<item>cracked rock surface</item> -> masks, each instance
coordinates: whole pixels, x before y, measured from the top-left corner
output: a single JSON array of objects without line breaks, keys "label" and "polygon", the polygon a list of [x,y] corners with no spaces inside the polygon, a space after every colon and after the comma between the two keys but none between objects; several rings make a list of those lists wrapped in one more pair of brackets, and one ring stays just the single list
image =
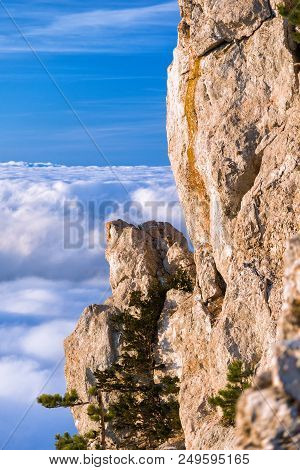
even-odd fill
[{"label": "cracked rock surface", "polygon": [[274,1],[262,0],[236,0],[231,2],[220,0],[179,0],[182,18],[179,28],[179,37],[168,79],[168,120],[167,124],[170,160],[195,252],[198,294],[193,297],[193,327],[199,334],[198,344],[195,348],[195,359],[198,363],[193,376],[193,383],[197,382],[197,406],[192,404],[195,396],[190,398],[190,406],[185,402],[186,412],[182,411],[187,444],[192,449],[235,446],[234,438],[221,430],[219,424],[207,406],[207,397],[225,385],[228,363],[235,358],[256,364],[260,372],[270,366],[274,341],[280,334],[278,323],[282,312],[283,262],[287,241],[299,232],[300,208],[300,151],[299,54],[291,42],[288,25],[277,14]]},{"label": "cracked rock surface", "polygon": [[255,382],[254,387],[246,392],[239,401],[237,417],[237,446],[242,449],[293,450],[300,450],[300,419],[299,415],[300,403],[300,236],[290,241],[287,252],[286,259],[284,305],[282,315],[279,324],[279,329],[281,340],[274,349],[274,354],[272,362],[272,369],[258,377]]}]

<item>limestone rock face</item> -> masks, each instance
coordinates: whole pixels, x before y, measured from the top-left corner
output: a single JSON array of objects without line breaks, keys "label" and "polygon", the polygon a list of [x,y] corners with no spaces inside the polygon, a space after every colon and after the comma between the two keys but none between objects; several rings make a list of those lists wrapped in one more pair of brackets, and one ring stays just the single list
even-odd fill
[{"label": "limestone rock face", "polygon": [[286,261],[284,307],[280,324],[280,334],[282,341],[275,347],[271,372],[265,373],[257,378],[254,387],[245,393],[239,402],[237,418],[237,436],[238,446],[243,449],[287,449],[298,450],[300,445],[300,419],[299,415],[300,397],[300,265],[300,238],[298,237],[290,242]]},{"label": "limestone rock face", "polygon": [[203,55],[224,42],[230,42],[236,39],[242,39],[251,35],[271,14],[268,0],[245,0],[241,2],[238,0],[234,0],[230,3],[225,0],[179,0],[179,5],[183,19],[180,28],[191,41],[185,45],[192,47],[193,52],[198,55]]},{"label": "limestone rock face", "polygon": [[[216,444],[221,448],[234,445],[234,437],[220,431],[218,421],[207,407],[207,398],[225,384],[228,365],[235,357],[257,365],[258,372],[270,368],[274,340],[281,335],[278,325],[282,310],[283,276],[283,259],[287,242],[299,232],[300,218],[300,147],[299,58],[295,46],[291,40],[289,27],[277,14],[274,1],[254,0],[237,1],[179,0],[182,20],[179,26],[179,37],[168,79],[168,114],[167,125],[170,159],[192,242],[194,246],[197,280],[191,315],[193,326],[194,363],[199,362],[192,372],[182,373],[183,381],[191,381],[190,393],[196,394],[182,403],[181,415],[188,448],[214,448]],[[297,360],[289,350],[289,364]],[[192,402],[196,395],[198,409]],[[201,338],[197,344],[196,333]]]},{"label": "limestone rock face", "polygon": [[164,366],[163,372],[156,372],[158,378],[162,375],[169,375],[177,377],[181,380],[184,359],[182,347],[184,333],[185,335],[186,315],[190,312],[192,307],[191,303],[192,295],[184,292],[172,289],[167,294],[165,304],[158,325],[158,342],[156,352],[156,360],[157,364],[163,364]]},{"label": "limestone rock face", "polygon": [[[281,18],[275,18],[267,0],[259,2],[255,0],[228,2],[195,1],[183,0],[181,9],[184,15],[179,30],[179,41],[169,73],[168,120],[169,153],[179,191],[184,207],[191,236],[196,248],[206,241],[211,244],[218,268],[226,279],[226,261],[230,263],[234,240],[233,236],[237,218],[242,207],[241,222],[245,223],[245,209],[252,227],[244,227],[242,231],[254,240],[259,236],[259,221],[252,217],[251,211],[257,190],[261,192],[259,199],[270,198],[265,192],[275,190],[279,167],[283,164],[286,171],[283,179],[287,180],[295,165],[295,156],[298,152],[297,133],[290,128],[287,135],[296,137],[288,144],[278,129],[285,130],[287,120],[293,126],[299,126],[295,112],[291,111],[292,105],[298,104],[297,79],[294,54],[286,47],[286,33]],[[213,36],[204,26],[211,20],[215,27],[221,19],[230,33],[224,33],[221,39],[229,42],[216,48]],[[215,47],[208,54],[202,50],[205,39]],[[192,30],[196,30],[203,38],[198,43]],[[248,198],[252,201],[251,208],[243,198],[250,191]],[[184,24],[193,24],[186,30]],[[293,179],[289,183],[290,188],[293,183]]]},{"label": "limestone rock face", "polygon": [[[93,305],[85,309],[74,331],[65,341],[65,353],[66,359],[65,374],[67,382],[68,390],[76,390],[82,402],[89,402],[88,389],[94,385],[93,371],[97,369],[104,370],[110,366],[118,357],[119,349],[119,335],[114,328],[111,320],[118,311],[115,307],[103,305]],[[87,414],[87,405],[73,408],[73,414],[76,426],[81,434],[84,434],[95,428],[95,424],[89,418]],[[106,402],[109,397],[105,397]]]},{"label": "limestone rock face", "polygon": [[157,352],[157,362],[164,365],[164,369],[157,374],[158,378],[164,374],[177,376],[180,380],[180,393],[179,397],[180,409],[180,416],[185,436],[186,449],[201,449],[207,447],[218,449],[220,445],[230,448],[234,437],[233,432],[223,428],[220,424],[219,416],[210,412],[209,408],[205,403],[206,394],[212,391],[209,381],[209,375],[213,373],[214,353],[210,348],[210,339],[212,328],[208,309],[199,300],[200,294],[196,292],[192,295],[175,290],[170,290],[168,294],[159,324]]},{"label": "limestone rock face", "polygon": [[186,238],[170,224],[151,221],[145,223],[138,227],[128,224],[123,221],[119,220],[107,224],[107,244],[106,257],[110,267],[110,280],[114,301],[114,305],[124,308],[127,304],[130,298],[131,293],[135,290],[139,290],[146,294],[152,282],[158,280],[162,281],[169,274],[173,274],[179,267],[189,267],[189,272],[194,278],[195,274],[195,270],[193,258],[189,251]]}]

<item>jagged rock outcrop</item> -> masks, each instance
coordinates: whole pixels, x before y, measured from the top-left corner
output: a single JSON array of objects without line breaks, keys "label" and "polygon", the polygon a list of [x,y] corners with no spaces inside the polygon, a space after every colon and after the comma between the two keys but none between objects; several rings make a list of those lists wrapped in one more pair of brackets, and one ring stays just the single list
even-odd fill
[{"label": "jagged rock outcrop", "polygon": [[280,320],[280,332],[281,342],[276,345],[272,365],[272,370],[266,372],[257,378],[253,388],[245,393],[240,400],[238,407],[237,420],[237,435],[239,449],[264,449],[273,450],[283,449],[300,450],[300,418],[299,414],[300,400],[300,275],[300,238],[298,237],[290,242],[286,258],[284,304],[282,316]]},{"label": "jagged rock outcrop", "polygon": [[[120,220],[106,224],[107,244],[106,256],[110,266],[110,275],[112,291],[112,296],[107,301],[105,305],[93,305],[85,309],[74,331],[65,341],[65,349],[66,361],[65,372],[68,390],[76,389],[82,402],[93,402],[88,393],[89,388],[94,385],[95,379],[93,374],[97,369],[106,370],[116,361],[120,353],[120,337],[113,321],[114,316],[129,307],[131,295],[135,291],[141,291],[146,296],[155,283],[163,284],[180,269],[184,271],[193,284],[195,283],[195,266],[192,253],[188,249],[187,239],[168,223],[148,222],[137,227]],[[74,407],[72,410],[77,428],[82,435],[97,427],[89,418],[87,414],[87,405]],[[114,448],[118,440],[107,423],[107,448]],[[103,407],[106,411],[112,397],[108,393],[103,393]],[[180,302],[186,298],[186,294],[180,291],[170,290],[178,293]],[[182,438],[178,437],[172,444],[182,448]],[[161,366],[165,361],[159,358],[156,364]]]},{"label": "jagged rock outcrop", "polygon": [[145,294],[156,279],[161,282],[181,266],[194,280],[195,274],[195,267],[193,257],[189,251],[186,238],[170,224],[150,221],[136,227],[121,220],[106,224],[106,238],[107,242],[106,257],[110,267],[110,280],[113,296],[114,305],[124,309],[128,304],[132,291],[139,290]]},{"label": "jagged rock outcrop", "polygon": [[274,1],[262,0],[233,1],[179,0],[182,20],[179,26],[179,40],[169,72],[168,89],[168,137],[170,158],[191,239],[194,245],[197,274],[197,288],[192,308],[198,340],[192,335],[195,346],[194,359],[199,363],[190,375],[193,384],[181,414],[188,448],[223,448],[236,445],[233,436],[219,426],[219,421],[207,407],[207,398],[225,384],[228,363],[235,358],[257,365],[259,371],[269,368],[282,306],[283,257],[287,241],[299,232],[300,143],[299,98],[299,53],[290,36],[290,26],[277,15]]},{"label": "jagged rock outcrop", "polygon": [[[89,403],[91,399],[88,394],[89,389],[95,384],[93,373],[97,368],[104,370],[108,368],[117,358],[119,354],[119,335],[114,326],[112,320],[118,311],[114,306],[104,305],[93,305],[85,309],[74,331],[65,341],[65,353],[66,357],[65,374],[69,391],[75,388],[82,402]],[[99,426],[92,423],[87,414],[87,405],[75,407],[72,410],[76,426],[82,435],[93,429],[99,430]],[[110,397],[104,393],[104,404],[107,406]]]}]

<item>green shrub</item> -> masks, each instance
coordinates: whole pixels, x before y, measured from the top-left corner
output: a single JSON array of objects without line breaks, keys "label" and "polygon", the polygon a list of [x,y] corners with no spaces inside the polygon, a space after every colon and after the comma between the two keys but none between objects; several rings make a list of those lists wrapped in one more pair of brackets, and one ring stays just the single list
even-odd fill
[{"label": "green shrub", "polygon": [[168,289],[174,289],[181,290],[187,292],[193,292],[194,287],[192,279],[189,276],[186,271],[179,267],[174,275],[171,275],[169,280],[168,283]]},{"label": "green shrub", "polygon": [[[292,0],[287,4],[279,4],[277,7],[278,11],[282,17],[283,17],[288,20],[289,23],[294,26],[300,26],[300,1],[298,0]],[[292,34],[294,41],[299,44],[300,42],[300,33],[296,31],[295,30]]]},{"label": "green shrub", "polygon": [[213,409],[220,407],[223,413],[222,422],[223,426],[234,426],[235,422],[237,402],[243,392],[251,386],[251,379],[254,373],[253,368],[244,365],[242,361],[238,360],[234,360],[228,367],[227,380],[226,388],[220,390],[216,395],[209,398],[208,402]]}]

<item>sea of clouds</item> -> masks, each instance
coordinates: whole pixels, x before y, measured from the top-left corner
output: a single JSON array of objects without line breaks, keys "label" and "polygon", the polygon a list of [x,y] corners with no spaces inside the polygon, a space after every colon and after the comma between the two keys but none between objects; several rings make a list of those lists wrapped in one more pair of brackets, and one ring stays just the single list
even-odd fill
[{"label": "sea of clouds", "polygon": [[185,231],[184,224],[170,167],[67,167],[48,164],[30,164],[22,162],[0,163],[0,217],[1,223],[0,256],[0,442],[4,448],[29,448],[35,433],[39,436],[37,448],[48,448],[53,446],[53,433],[75,430],[69,412],[44,410],[35,404],[35,398],[42,392],[64,392],[65,386],[63,371],[63,339],[70,334],[84,307],[93,303],[100,303],[110,295],[108,266],[105,260],[105,222],[119,217],[136,224],[149,220],[169,221],[178,229]]}]

